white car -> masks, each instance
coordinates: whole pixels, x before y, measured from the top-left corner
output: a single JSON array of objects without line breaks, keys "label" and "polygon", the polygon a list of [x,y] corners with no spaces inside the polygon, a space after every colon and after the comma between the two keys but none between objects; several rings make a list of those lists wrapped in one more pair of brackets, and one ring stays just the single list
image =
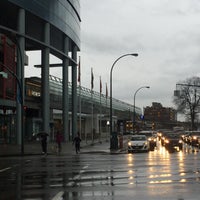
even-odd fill
[{"label": "white car", "polygon": [[133,152],[148,152],[149,150],[149,142],[146,136],[144,135],[133,135],[129,141],[128,144],[128,153]]}]

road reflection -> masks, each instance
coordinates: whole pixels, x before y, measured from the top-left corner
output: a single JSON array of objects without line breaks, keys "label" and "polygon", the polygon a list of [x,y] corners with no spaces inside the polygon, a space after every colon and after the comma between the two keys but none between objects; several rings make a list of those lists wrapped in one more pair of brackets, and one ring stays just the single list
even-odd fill
[{"label": "road reflection", "polygon": [[[167,184],[175,182],[186,183],[186,182],[199,181],[199,169],[193,171],[191,170],[188,171],[188,164],[193,168],[195,163],[196,158],[192,156],[193,162],[189,163],[188,160],[192,157],[188,153],[189,151],[187,146],[182,151],[172,152],[174,153],[168,152],[162,145],[158,145],[157,149],[148,153],[136,153],[127,155],[128,168],[132,168],[127,171],[130,186],[131,185],[145,184]],[[140,162],[142,162],[142,158],[146,165],[140,166]],[[196,151],[192,150],[191,153],[196,154]]]},{"label": "road reflection", "polygon": [[[1,199],[27,199],[50,200],[57,195],[63,195],[61,199],[93,199],[97,198],[111,199],[115,199],[115,197],[130,196],[131,193],[136,192],[141,188],[141,196],[144,187],[146,192],[154,197],[159,189],[159,194],[166,194],[180,187],[185,192],[190,185],[195,183],[200,184],[200,163],[199,154],[194,152],[189,153],[185,147],[182,151],[170,153],[162,146],[158,146],[155,150],[147,153],[119,154],[114,155],[108,154],[85,154],[73,156],[52,156],[39,158],[35,156],[28,161],[22,159],[15,163],[9,163],[9,167],[4,164],[5,168],[0,168],[1,192]],[[166,188],[160,191],[159,188]]]}]

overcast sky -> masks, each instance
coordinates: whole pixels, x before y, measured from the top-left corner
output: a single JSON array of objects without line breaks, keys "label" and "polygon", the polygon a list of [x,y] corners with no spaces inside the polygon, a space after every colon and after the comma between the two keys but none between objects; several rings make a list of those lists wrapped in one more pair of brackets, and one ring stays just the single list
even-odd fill
[{"label": "overcast sky", "polygon": [[[136,98],[136,106],[142,107],[151,106],[152,102],[159,102],[166,107],[173,107],[172,98],[173,100],[173,92],[176,87],[176,83],[190,77],[199,75],[200,61],[200,0],[80,0],[81,6],[81,61],[81,81],[83,86],[90,88],[91,76],[91,68],[93,68],[94,78],[94,90],[99,91],[99,77],[101,76],[103,88],[102,88],[104,95],[106,82],[109,90],[110,72],[111,66],[116,59],[122,55],[128,53],[138,53],[139,57],[125,57],[119,60],[114,67],[113,72],[113,97],[132,104],[135,91],[140,87],[148,85],[151,89],[143,89],[138,92]],[[61,73],[57,70],[52,73],[61,77]]]}]

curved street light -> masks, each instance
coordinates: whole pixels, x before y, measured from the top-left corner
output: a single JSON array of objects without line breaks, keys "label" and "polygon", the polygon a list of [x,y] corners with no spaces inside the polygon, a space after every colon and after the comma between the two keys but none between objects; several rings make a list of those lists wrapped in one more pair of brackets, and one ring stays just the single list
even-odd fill
[{"label": "curved street light", "polygon": [[[132,53],[128,54],[125,54],[116,59],[113,64],[110,71],[110,138],[112,134],[112,74],[113,68],[117,62],[117,61],[126,56],[133,56],[137,57],[139,55],[136,53]],[[110,139],[110,149],[113,149],[113,146],[111,142],[111,137]]]},{"label": "curved street light", "polygon": [[149,86],[143,86],[139,88],[138,88],[134,94],[134,105],[133,118],[133,124],[134,126],[133,126],[135,130],[135,116],[136,116],[135,109],[135,101],[137,92],[142,89],[145,88],[149,89],[151,87]]}]

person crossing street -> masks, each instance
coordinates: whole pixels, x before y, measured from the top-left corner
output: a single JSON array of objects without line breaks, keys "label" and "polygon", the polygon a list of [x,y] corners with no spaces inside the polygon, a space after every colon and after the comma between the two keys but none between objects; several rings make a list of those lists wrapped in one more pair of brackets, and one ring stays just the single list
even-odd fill
[{"label": "person crossing street", "polygon": [[77,136],[73,139],[73,144],[75,144],[76,154],[80,153],[80,144],[81,140],[78,132]]}]

